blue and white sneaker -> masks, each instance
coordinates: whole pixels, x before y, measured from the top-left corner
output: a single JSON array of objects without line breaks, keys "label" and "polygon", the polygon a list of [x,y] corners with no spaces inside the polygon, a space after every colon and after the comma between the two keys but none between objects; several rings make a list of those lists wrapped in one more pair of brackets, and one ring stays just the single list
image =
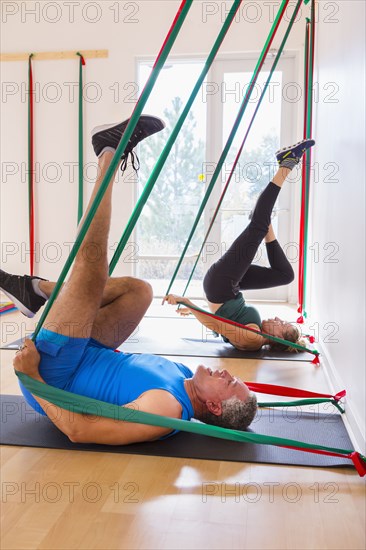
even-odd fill
[{"label": "blue and white sneaker", "polygon": [[276,152],[276,156],[279,166],[282,167],[287,168],[291,170],[300,162],[303,155],[308,149],[315,145],[315,141],[312,139],[306,139],[299,142],[294,145],[284,148]]},{"label": "blue and white sneaker", "polygon": [[[133,150],[140,141],[164,129],[165,125],[164,121],[157,117],[146,115],[142,115],[139,119],[134,131],[121,158],[122,162],[121,167],[122,172],[126,169],[129,155],[131,155],[131,163],[136,172],[139,167],[139,161],[137,156]],[[123,122],[96,127],[92,132],[92,144],[95,152],[98,158],[106,151],[115,152],[119,144],[130,119]]]}]

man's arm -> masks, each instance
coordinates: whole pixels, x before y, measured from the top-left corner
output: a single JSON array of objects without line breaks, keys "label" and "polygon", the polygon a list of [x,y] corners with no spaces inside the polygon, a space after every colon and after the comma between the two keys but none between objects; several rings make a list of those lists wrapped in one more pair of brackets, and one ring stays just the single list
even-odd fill
[{"label": "man's arm", "polygon": [[[176,305],[181,301],[187,307],[183,309],[182,313],[185,314],[184,309],[188,308],[200,323],[210,330],[218,333],[225,337],[238,349],[253,351],[259,350],[266,342],[265,338],[258,334],[252,332],[215,319],[193,309],[190,306],[195,304],[187,298],[173,295],[168,295],[164,300],[172,305]],[[261,330],[256,324],[248,324],[247,326],[256,330]]]},{"label": "man's arm", "polygon": [[[126,445],[134,443],[157,440],[173,431],[172,429],[153,426],[95,416],[78,414],[60,408],[38,397],[34,396],[52,422],[73,442],[82,443],[91,443],[113,445]],[[166,391],[158,390],[150,390],[133,402],[122,406],[131,409],[131,417],[133,417],[133,409],[174,418],[181,418],[181,407],[174,397]]]},{"label": "man's arm", "polygon": [[[173,431],[172,429],[146,425],[94,416],[75,413],[61,408],[35,395],[33,396],[53,423],[73,442],[118,445],[125,445],[139,442],[156,440]],[[174,418],[181,418],[182,408],[178,401],[169,392],[162,390],[149,390],[132,403],[123,406],[133,409]],[[26,340],[25,348],[17,352],[14,361],[14,368],[41,382],[45,383],[39,373],[38,367],[40,360],[40,356],[32,340]]]}]

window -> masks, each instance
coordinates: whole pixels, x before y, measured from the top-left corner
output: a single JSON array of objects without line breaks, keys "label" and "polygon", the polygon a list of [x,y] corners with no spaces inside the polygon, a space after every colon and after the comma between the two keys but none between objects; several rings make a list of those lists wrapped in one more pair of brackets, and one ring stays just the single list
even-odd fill
[{"label": "window", "polygon": [[[190,232],[204,193],[233,125],[252,74],[255,59],[219,60],[214,63],[203,89],[199,94],[143,211],[137,226],[138,260],[136,266],[136,275],[152,282],[156,296],[164,294]],[[291,77],[292,59],[281,59],[249,135],[242,155],[192,281],[188,294],[193,297],[203,296],[202,279],[209,266],[221,256],[248,223],[248,216],[255,204],[258,195],[271,178],[275,164],[274,152],[284,143],[290,142],[294,105],[283,100],[282,87]],[[163,118],[167,124],[166,130],[141,143],[140,155],[142,159],[138,193],[143,188],[184,106],[203,67],[203,62],[195,60],[172,60],[161,73],[145,111]],[[257,103],[269,70],[265,67],[257,82],[249,105],[202,219],[195,233],[174,285],[174,292],[181,293],[191,271],[221,193]],[[272,224],[282,243],[289,241],[291,191],[284,187],[277,205]],[[281,288],[246,292],[247,299],[287,300],[287,286]],[[151,71],[151,62],[144,61],[139,64],[139,82],[142,87]],[[265,266],[266,256],[264,248],[258,251],[256,262]]]},{"label": "window", "polygon": [[[198,96],[184,124],[140,218],[137,230],[138,251],[137,276],[152,281],[156,294],[163,294],[166,290],[190,231],[205,190],[201,175],[205,157],[206,127],[206,106],[202,100],[202,96]],[[203,62],[177,62],[171,63],[162,71],[145,111],[163,118],[167,125],[166,130],[141,143],[140,154],[142,159],[139,182],[139,193],[145,184],[153,167],[178,119],[203,67]],[[188,278],[195,259],[193,255],[203,240],[204,221],[202,220],[195,234],[179,273],[181,292],[184,279]],[[140,86],[145,83],[151,70],[151,64],[144,62],[140,64]],[[203,276],[202,265],[196,273],[196,280],[201,281]],[[198,286],[201,293],[201,282]]]}]

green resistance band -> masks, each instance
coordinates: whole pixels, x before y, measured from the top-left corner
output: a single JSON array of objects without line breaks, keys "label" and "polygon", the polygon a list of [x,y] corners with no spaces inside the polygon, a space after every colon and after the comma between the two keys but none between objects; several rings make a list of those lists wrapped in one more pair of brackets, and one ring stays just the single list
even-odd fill
[{"label": "green resistance band", "polygon": [[336,400],[328,398],[312,398],[308,399],[300,399],[295,401],[271,402],[258,402],[257,404],[259,408],[274,408],[281,407],[285,408],[290,407],[299,407],[308,405],[312,405],[326,403],[330,403],[336,407],[342,414],[345,412],[342,406]]},{"label": "green resistance band", "polygon": [[203,69],[196,83],[184,109],[177,122],[166,144],[147,181],[130,218],[110,263],[109,270],[110,276],[115,268],[144,207],[161,172],[183,125],[195,100],[207,74],[234,19],[242,0],[236,0],[233,4],[221,30],[206,61]]},{"label": "green resistance band", "polygon": [[283,0],[271,29],[270,33],[263,48],[255,68],[253,72],[251,80],[246,93],[244,97],[234,124],[223,151],[219,159],[210,183],[207,188],[206,192],[201,204],[192,228],[178,262],[167,290],[165,294],[169,294],[171,288],[174,282],[196,229],[204,211],[206,205],[212,192],[234,140],[246,110],[261,68],[262,67],[270,46],[276,33],[279,23],[281,20],[289,0]]},{"label": "green resistance band", "polygon": [[206,243],[216,219],[227,191],[231,182],[232,177],[235,172],[236,168],[241,156],[244,146],[249,135],[254,122],[260,107],[277,66],[295,21],[301,5],[301,0],[299,1],[294,11],[288,27],[279,48],[277,52],[268,77],[264,86],[253,115],[240,148],[233,165],[231,172],[223,190],[215,211],[210,222],[209,226],[187,282],[182,295],[185,296],[194,274],[203,251]]},{"label": "green resistance band", "polygon": [[[306,309],[307,289],[308,242],[309,210],[310,191],[311,173],[311,164],[310,160],[312,155],[311,151],[307,151],[304,161],[306,164],[305,203],[305,212],[304,221],[305,225],[304,232],[304,257],[303,261],[304,265],[303,282],[303,314],[306,319],[307,315]],[[309,47],[309,63],[308,86],[307,124],[307,138],[312,138],[313,105],[313,90],[314,68],[314,62],[315,30],[315,0],[311,0],[310,42]]]},{"label": "green resistance band", "polygon": [[162,68],[169,54],[192,4],[193,0],[186,0],[180,10],[175,22],[174,26],[169,33],[144,89],[138,101],[113,158],[94,200],[91,206],[80,229],[70,254],[66,262],[54,289],[40,318],[33,336],[33,341],[36,338],[60,290],[70,268],[74,260],[102,199],[120,162],[121,157],[126,148],[154,86]]},{"label": "green resistance band", "polygon": [[16,371],[16,375],[29,392],[63,409],[80,414],[86,414],[108,418],[115,420],[124,421],[173,429],[232,441],[288,447],[322,454],[333,453],[337,456],[341,455],[345,458],[351,458],[351,455],[357,454],[359,460],[365,468],[366,457],[351,450],[311,444],[295,440],[223,428],[215,426],[157,415],[108,403],[98,400],[68,392],[48,385],[34,379],[23,373]]},{"label": "green resistance band", "polygon": [[[301,205],[300,222],[299,243],[300,247],[299,266],[298,297],[298,302],[299,306],[298,311],[302,316],[298,319],[301,323],[304,310],[304,247],[305,215],[306,185],[306,153],[302,166],[301,175],[300,198]],[[304,107],[303,138],[306,139],[307,135],[307,119],[308,97],[309,60],[309,42],[310,20],[306,17],[304,57],[304,75],[303,79],[304,85]]]}]

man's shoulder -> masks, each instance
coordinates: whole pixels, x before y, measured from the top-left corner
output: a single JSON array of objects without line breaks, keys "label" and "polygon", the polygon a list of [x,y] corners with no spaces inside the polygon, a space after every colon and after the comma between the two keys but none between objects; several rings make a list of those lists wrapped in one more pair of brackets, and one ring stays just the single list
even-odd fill
[{"label": "man's shoulder", "polygon": [[152,389],[142,393],[136,401],[135,401],[140,410],[154,414],[176,418],[182,418],[182,406],[176,398],[168,390]]}]

